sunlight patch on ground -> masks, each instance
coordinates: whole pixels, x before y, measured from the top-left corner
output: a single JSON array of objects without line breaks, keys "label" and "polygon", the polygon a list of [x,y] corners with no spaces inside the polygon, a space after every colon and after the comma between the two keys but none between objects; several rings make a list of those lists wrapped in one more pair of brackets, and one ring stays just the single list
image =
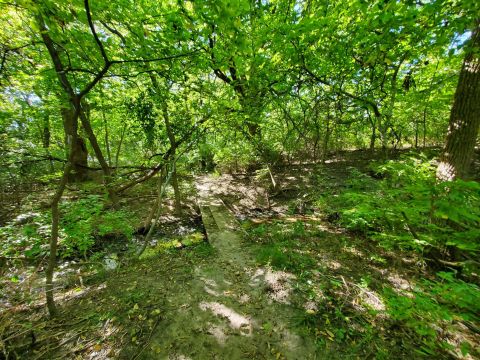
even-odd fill
[{"label": "sunlight patch on ground", "polygon": [[273,300],[282,303],[287,304],[289,303],[288,299],[292,290],[292,287],[290,283],[291,280],[296,278],[295,275],[282,271],[275,271],[269,268],[266,269],[260,268],[255,271],[255,272],[251,278],[250,285],[253,286],[257,286],[263,283],[266,285],[266,289],[269,297]]},{"label": "sunlight patch on ground", "polygon": [[207,333],[213,336],[221,346],[225,345],[225,343],[228,337],[225,330],[227,330],[223,327],[218,325],[216,325],[209,323],[208,325],[209,327],[207,331]]},{"label": "sunlight patch on ground", "polygon": [[168,360],[192,360],[191,358],[186,356],[182,354],[170,354]]},{"label": "sunlight patch on ground", "polygon": [[221,293],[217,291],[218,287],[217,283],[214,280],[203,277],[200,277],[200,278],[204,283],[205,284],[204,288],[205,292],[206,292],[211,295],[216,297],[221,296]]},{"label": "sunlight patch on ground", "polygon": [[204,311],[208,310],[212,311],[215,315],[228,320],[230,325],[233,329],[240,330],[241,335],[249,336],[252,334],[253,326],[252,321],[248,318],[239,314],[232,309],[220,303],[216,302],[203,302],[199,304],[200,309]]},{"label": "sunlight patch on ground", "polygon": [[341,268],[343,266],[338,261],[334,260],[327,260],[326,263],[327,267],[332,270],[337,270]]},{"label": "sunlight patch on ground", "polygon": [[358,285],[359,292],[356,298],[352,301],[352,305],[358,310],[365,311],[365,306],[376,311],[385,311],[386,307],[383,301],[380,297],[376,292],[369,289],[360,287]]},{"label": "sunlight patch on ground", "polygon": [[472,348],[478,346],[480,338],[480,334],[476,334],[471,332],[465,324],[458,322],[451,328],[445,327],[443,330],[439,329],[440,332],[445,331],[445,336],[446,342],[453,348],[449,351],[455,358],[459,358],[465,360],[472,360],[477,359],[470,354],[464,355],[462,353],[462,344],[464,347],[467,343]]},{"label": "sunlight patch on ground", "polygon": [[306,301],[303,306],[307,313],[316,313],[318,311],[318,307],[316,303],[312,301]]},{"label": "sunlight patch on ground", "polygon": [[395,290],[403,290],[403,291],[407,290],[411,290],[413,287],[411,283],[396,273],[391,273],[387,278],[389,281],[393,286]]},{"label": "sunlight patch on ground", "polygon": [[344,250],[345,251],[359,257],[364,258],[365,258],[365,254],[361,251],[357,249],[353,246],[348,246],[350,247],[345,247]]},{"label": "sunlight patch on ground", "polygon": [[249,302],[250,300],[250,296],[247,294],[243,294],[238,298],[240,299],[238,299],[241,304],[244,304]]}]

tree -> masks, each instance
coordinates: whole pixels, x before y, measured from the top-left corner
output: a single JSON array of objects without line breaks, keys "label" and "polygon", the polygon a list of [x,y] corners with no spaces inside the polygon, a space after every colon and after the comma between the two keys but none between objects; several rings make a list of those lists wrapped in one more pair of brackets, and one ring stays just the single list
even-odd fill
[{"label": "tree", "polygon": [[440,160],[437,170],[437,179],[441,181],[451,181],[457,178],[464,178],[467,174],[474,150],[480,125],[480,19],[477,19],[470,41],[468,45],[465,57],[461,70],[450,116],[449,125],[445,147]]}]

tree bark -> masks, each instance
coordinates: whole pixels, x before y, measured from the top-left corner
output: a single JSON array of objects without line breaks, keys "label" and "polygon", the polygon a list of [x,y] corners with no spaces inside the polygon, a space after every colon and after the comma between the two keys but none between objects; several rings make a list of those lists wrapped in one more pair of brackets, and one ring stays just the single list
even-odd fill
[{"label": "tree bark", "polygon": [[57,250],[59,230],[59,222],[60,218],[59,213],[59,203],[69,179],[71,171],[75,168],[76,155],[75,150],[77,139],[78,119],[80,111],[80,99],[78,96],[74,96],[71,100],[71,104],[74,110],[71,114],[71,125],[72,135],[70,139],[67,162],[64,168],[61,180],[53,197],[51,203],[51,208],[52,226],[50,240],[50,249],[48,265],[45,271],[46,275],[45,291],[47,306],[50,316],[55,316],[57,313],[53,292],[53,276],[57,261]]},{"label": "tree bark", "polygon": [[472,36],[468,45],[464,61],[461,69],[458,83],[450,116],[449,125],[445,147],[441,156],[437,171],[437,179],[440,181],[451,181],[457,178],[465,178],[469,169],[475,146],[480,125],[480,19],[477,19]]},{"label": "tree bark", "polygon": [[52,226],[50,240],[50,250],[48,264],[45,271],[46,275],[46,280],[45,289],[47,306],[50,316],[55,316],[57,313],[53,292],[54,291],[53,284],[53,276],[57,261],[57,251],[59,228],[59,202],[62,196],[69,178],[70,173],[73,167],[74,151],[73,152],[74,142],[70,144],[71,149],[70,152],[70,156],[64,169],[62,177],[51,203]]},{"label": "tree bark", "polygon": [[72,154],[72,171],[69,173],[68,182],[78,182],[85,181],[88,177],[88,151],[85,142],[78,134],[78,126],[74,123],[79,120],[74,120],[75,115],[75,111],[73,107],[68,108],[62,108],[62,113],[65,137],[65,144],[67,151],[67,158],[70,158],[70,154]]},{"label": "tree bark", "polygon": [[[52,199],[51,205],[52,223],[52,227],[50,241],[50,247],[49,262],[46,271],[46,281],[45,290],[48,310],[50,315],[53,316],[57,313],[54,300],[53,291],[53,274],[56,266],[58,237],[59,229],[59,212],[58,205],[63,194],[71,172],[78,162],[86,159],[86,149],[84,142],[79,143],[78,138],[78,120],[81,110],[81,100],[100,80],[106,73],[112,63],[104,56],[105,60],[105,64],[101,71],[78,93],[73,88],[68,78],[59,53],[58,47],[52,39],[41,12],[37,8],[35,19],[39,28],[41,38],[47,49],[53,64],[58,79],[61,87],[66,95],[63,99],[68,106],[65,112],[64,122],[67,122],[70,130],[67,162],[64,168],[62,178]],[[92,22],[88,4],[88,0],[84,0],[85,8],[92,32],[104,55],[104,49],[97,36]],[[78,155],[79,150],[84,152]],[[76,156],[80,156],[79,160]]]},{"label": "tree bark", "polygon": [[104,128],[104,135],[106,151],[107,152],[108,164],[111,168],[112,165],[112,160],[110,146],[109,133],[108,129],[108,125],[105,114],[105,111],[102,103],[102,116]]},{"label": "tree bark", "polygon": [[117,195],[111,185],[112,179],[110,167],[107,163],[98,143],[97,139],[92,129],[88,114],[88,108],[86,109],[84,104],[80,113],[80,119],[84,129],[87,134],[90,143],[93,149],[102,169],[104,176],[104,183],[110,199],[115,206],[118,201]]},{"label": "tree bark", "polygon": [[42,142],[43,148],[48,149],[50,146],[51,135],[50,128],[50,120],[49,115],[47,112],[44,116],[43,126],[42,133]]}]

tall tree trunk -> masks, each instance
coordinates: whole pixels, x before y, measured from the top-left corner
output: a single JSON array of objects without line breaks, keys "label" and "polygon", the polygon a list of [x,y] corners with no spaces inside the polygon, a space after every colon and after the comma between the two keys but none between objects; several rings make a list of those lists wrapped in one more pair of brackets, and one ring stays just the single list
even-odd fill
[{"label": "tall tree trunk", "polygon": [[480,19],[477,19],[473,33],[468,45],[464,61],[461,69],[458,83],[450,116],[449,125],[445,147],[440,159],[439,165],[437,169],[437,179],[441,181],[450,181],[456,178],[464,178],[467,174],[474,150],[480,125]]},{"label": "tall tree trunk", "polygon": [[69,173],[68,182],[85,181],[88,177],[88,151],[84,140],[78,134],[78,127],[75,123],[75,115],[75,110],[72,108],[62,108],[62,114],[64,126],[65,137],[65,141],[67,152],[67,158],[70,158],[70,154],[72,154],[72,171]]},{"label": "tall tree trunk", "polygon": [[[36,14],[35,19],[38,26],[41,38],[47,49],[55,69],[56,74],[60,84],[66,96],[63,100],[67,100],[69,106],[64,112],[64,124],[67,123],[70,134],[66,135],[69,141],[67,162],[64,168],[62,178],[52,199],[51,205],[52,223],[52,228],[51,232],[49,262],[46,271],[46,281],[45,290],[48,310],[51,316],[56,315],[56,308],[53,293],[53,275],[56,265],[59,222],[59,212],[58,205],[64,191],[69,178],[70,173],[79,160],[86,161],[86,148],[83,141],[79,145],[78,138],[78,120],[81,110],[80,105],[82,97],[84,96],[98,83],[108,70],[112,63],[108,61],[102,46],[95,32],[89,11],[88,0],[85,0],[85,7],[92,32],[104,55],[105,64],[102,69],[91,82],[86,85],[84,89],[76,93],[69,80],[60,56],[59,51],[57,46],[50,36],[49,31],[44,21],[42,13],[40,11]],[[80,160],[77,151],[81,151]]]},{"label": "tall tree trunk", "polygon": [[[388,151],[387,147],[388,141],[388,136],[387,132],[389,128],[393,130],[393,113],[395,105],[397,92],[397,80],[399,71],[408,54],[409,53],[405,53],[400,60],[398,64],[395,68],[390,83],[391,89],[390,100],[387,106],[387,109],[384,116],[384,122],[378,122],[379,128],[381,134],[382,146],[382,150],[386,156]],[[396,146],[392,146],[393,148]]]},{"label": "tall tree trunk", "polygon": [[46,276],[45,289],[47,308],[49,312],[50,316],[55,316],[57,311],[54,299],[53,275],[57,262],[57,250],[59,230],[59,223],[60,219],[59,212],[59,203],[69,179],[71,171],[75,168],[75,162],[77,158],[76,150],[78,125],[78,118],[80,110],[80,102],[79,98],[75,96],[71,101],[72,111],[68,111],[70,115],[72,133],[69,144],[69,148],[67,162],[63,170],[62,177],[50,204],[51,208],[52,226],[51,231],[49,260],[45,272]]},{"label": "tall tree trunk", "polygon": [[370,122],[371,128],[371,132],[369,148],[370,152],[372,152],[373,153],[375,149],[376,135],[376,123],[372,118],[369,110],[367,108],[367,114]]},{"label": "tall tree trunk", "polygon": [[415,138],[414,145],[417,150],[418,148],[419,132],[419,122],[417,118],[416,117],[414,121],[415,129]]},{"label": "tall tree trunk", "polygon": [[369,150],[372,152],[374,152],[375,148],[376,136],[376,129],[374,125],[373,125],[371,129],[372,132],[371,133],[370,139]]},{"label": "tall tree trunk", "polygon": [[426,142],[427,124],[427,106],[429,105],[425,105],[424,111],[423,114],[423,119],[422,123],[423,127],[423,148],[427,147],[426,146]]}]

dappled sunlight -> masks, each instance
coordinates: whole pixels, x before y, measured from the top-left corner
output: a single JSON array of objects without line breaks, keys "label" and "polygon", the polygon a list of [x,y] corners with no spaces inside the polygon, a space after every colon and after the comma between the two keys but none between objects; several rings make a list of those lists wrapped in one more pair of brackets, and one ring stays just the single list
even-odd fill
[{"label": "dappled sunlight", "polygon": [[456,176],[455,169],[450,163],[441,161],[443,162],[440,162],[437,171],[437,178],[442,181],[452,181],[455,177]]},{"label": "dappled sunlight", "polygon": [[360,250],[358,249],[354,246],[348,246],[344,248],[344,251],[354,255],[361,258],[366,258],[365,254]]},{"label": "dappled sunlight", "polygon": [[387,278],[393,286],[394,289],[398,291],[403,291],[412,290],[413,288],[413,284],[408,280],[396,273],[390,273]]},{"label": "dappled sunlight", "polygon": [[360,310],[363,305],[376,311],[385,311],[386,307],[383,301],[379,295],[375,291],[369,290],[371,289],[361,287],[357,287],[359,293],[357,298],[353,300],[352,304],[358,309],[360,304]]},{"label": "dappled sunlight", "polygon": [[266,290],[270,298],[275,301],[286,304],[289,304],[289,298],[292,291],[292,280],[296,279],[295,275],[282,271],[276,271],[270,268],[259,268],[252,274],[250,282],[251,286],[257,286],[261,285],[266,284]]},{"label": "dappled sunlight", "polygon": [[205,311],[209,309],[212,313],[221,318],[224,318],[229,321],[230,327],[234,329],[239,330],[241,335],[247,336],[251,336],[253,329],[253,324],[252,320],[244,316],[239,314],[232,309],[220,303],[216,302],[201,302],[199,305],[200,309]]},{"label": "dappled sunlight", "polygon": [[[197,201],[203,216],[194,223],[167,213],[160,217],[158,230],[147,250],[137,262],[126,263],[120,258],[114,271],[98,274],[98,281],[90,281],[91,273],[82,273],[61,267],[55,278],[57,287],[70,290],[56,293],[56,298],[63,307],[90,308],[89,320],[83,320],[78,313],[75,318],[89,323],[88,331],[66,331],[52,346],[63,345],[52,353],[64,352],[92,359],[125,358],[195,359],[199,357],[305,359],[320,348],[338,355],[351,354],[368,357],[372,348],[394,350],[396,355],[404,354],[402,346],[410,349],[416,342],[415,328],[407,328],[403,316],[408,319],[423,316],[428,309],[416,308],[417,286],[414,276],[426,267],[417,268],[419,257],[404,251],[382,249],[364,232],[352,233],[343,227],[343,213],[331,207],[324,199],[319,203],[303,189],[295,187],[295,181],[317,187],[315,173],[287,175],[289,170],[283,169],[277,174],[286,191],[272,198],[271,209],[262,208],[248,209],[255,202],[252,196],[260,191],[244,177],[235,194],[229,194],[240,180],[226,175],[230,185],[222,184],[223,175],[216,181],[205,180],[200,188],[203,195]],[[478,343],[461,321],[452,328],[452,322],[432,320],[431,328],[435,328],[460,354],[462,342]],[[329,176],[322,165],[322,180],[345,189],[340,181],[345,174]],[[232,211],[251,220],[239,223],[232,215]],[[250,187],[252,198],[244,200],[242,192]],[[200,220],[204,224],[208,237],[206,242]],[[218,190],[222,192],[220,199],[214,195]],[[298,203],[306,204],[301,210]]]},{"label": "dappled sunlight", "polygon": [[224,346],[228,336],[226,333],[227,331],[224,327],[220,325],[216,325],[209,323],[207,325],[207,333],[213,336],[221,346]]},{"label": "dappled sunlight", "polygon": [[218,286],[216,282],[214,280],[203,277],[200,277],[200,280],[204,282],[205,284],[204,288],[205,292],[213,296],[215,296],[217,297],[221,295],[221,293],[217,290]]},{"label": "dappled sunlight", "polygon": [[326,263],[327,267],[332,270],[337,270],[341,268],[342,266],[343,265],[339,262],[335,260],[327,260]]},{"label": "dappled sunlight", "polygon": [[234,211],[236,216],[246,213],[255,208],[267,206],[266,190],[262,187],[252,185],[248,178],[240,176],[234,176],[227,174],[221,174],[218,178],[206,177],[198,177],[196,183],[197,190],[201,199],[209,199],[210,205],[219,205],[223,204],[221,200],[226,203]]},{"label": "dappled sunlight", "polygon": [[168,360],[194,360],[190,357],[186,356],[182,354],[178,354],[174,353],[169,355]]}]

